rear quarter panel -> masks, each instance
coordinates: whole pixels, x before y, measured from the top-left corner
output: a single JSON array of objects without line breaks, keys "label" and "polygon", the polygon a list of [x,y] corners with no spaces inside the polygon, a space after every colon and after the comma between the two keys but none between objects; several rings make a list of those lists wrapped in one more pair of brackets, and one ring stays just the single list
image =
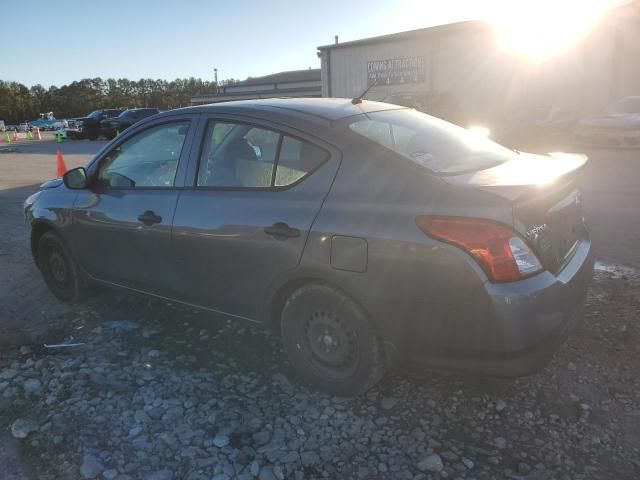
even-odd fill
[{"label": "rear quarter panel", "polygon": [[[347,292],[366,309],[382,337],[404,354],[413,348],[457,343],[470,335],[488,335],[479,325],[476,332],[469,332],[468,315],[460,311],[490,309],[490,304],[483,287],[486,277],[480,268],[465,252],[427,237],[416,225],[416,217],[423,215],[450,215],[489,218],[512,225],[512,210],[509,203],[490,194],[473,189],[450,186],[408,161],[390,159],[387,153],[364,149],[360,146],[346,146],[342,163],[332,188],[315,222],[307,244],[298,274],[323,279]],[[343,235],[365,239],[367,246],[367,265],[365,272],[351,272],[331,267],[332,235]]]}]

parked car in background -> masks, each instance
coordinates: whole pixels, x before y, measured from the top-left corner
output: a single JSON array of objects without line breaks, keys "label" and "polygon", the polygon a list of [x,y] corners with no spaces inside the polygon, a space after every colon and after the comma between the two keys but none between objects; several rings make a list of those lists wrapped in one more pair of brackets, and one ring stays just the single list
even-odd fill
[{"label": "parked car in background", "polygon": [[53,131],[63,129],[67,129],[69,125],[67,120],[56,120],[55,122],[50,125],[49,130]]},{"label": "parked car in background", "polygon": [[134,108],[123,111],[119,116],[101,121],[100,128],[100,133],[107,138],[111,139],[131,126],[147,117],[157,114],[160,111],[156,108]]},{"label": "parked car in background", "polygon": [[62,127],[60,126],[64,124],[64,120],[57,120],[53,114],[53,112],[48,112],[44,113],[40,113],[40,117],[39,119],[27,122],[30,130],[35,127],[39,129],[44,131],[49,130],[54,130]]},{"label": "parked car in background", "polygon": [[28,122],[23,122],[18,125],[18,131],[21,132],[27,132],[30,128]]},{"label": "parked car in background", "polygon": [[102,121],[109,118],[116,117],[122,113],[125,109],[100,109],[92,112],[85,117],[75,118],[67,130],[67,136],[71,139],[83,139],[87,138],[91,140],[96,140],[100,135],[101,120]]},{"label": "parked car in background", "polygon": [[540,106],[542,107],[522,108],[505,115],[504,121],[491,126],[490,135],[491,139],[503,145],[522,151],[528,151],[540,149],[544,151],[565,150],[569,148],[574,141],[573,133],[578,120],[578,115],[576,111],[564,109],[554,106]]},{"label": "parked car in background", "polygon": [[583,144],[606,147],[633,148],[640,147],[640,96],[629,96],[609,104],[602,114],[589,116],[580,120],[575,130],[575,134],[578,141]]},{"label": "parked car in background", "polygon": [[593,253],[583,217],[577,179],[587,157],[573,154],[534,155],[515,152],[459,127],[411,109],[357,99],[263,99],[173,110],[136,124],[94,157],[88,165],[68,171],[63,178],[50,181],[25,201],[24,213],[31,230],[31,250],[49,288],[60,301],[80,301],[91,282],[130,288],[276,329],[292,364],[302,378],[321,389],[341,396],[361,393],[380,380],[387,368],[397,363],[420,363],[497,375],[523,375],[543,367],[579,318],[593,270]]}]

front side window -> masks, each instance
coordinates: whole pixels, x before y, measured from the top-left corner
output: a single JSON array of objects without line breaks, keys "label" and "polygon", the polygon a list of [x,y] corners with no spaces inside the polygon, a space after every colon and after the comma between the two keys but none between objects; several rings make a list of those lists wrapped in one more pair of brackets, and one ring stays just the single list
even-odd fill
[{"label": "front side window", "polygon": [[352,132],[392,151],[437,174],[444,175],[479,170],[500,164],[514,157],[516,153],[480,135],[437,118],[412,110],[399,109],[369,113],[349,122],[349,128]]},{"label": "front side window", "polygon": [[323,150],[311,144],[271,130],[244,124],[221,122],[211,122],[207,129],[198,174],[198,186],[212,187],[253,188],[283,187],[291,185],[313,171],[328,158],[328,154]]},{"label": "front side window", "polygon": [[155,187],[173,187],[179,160],[188,128],[190,122],[174,122],[153,127],[143,131],[128,139],[113,149],[102,161],[98,173],[98,183],[103,186],[116,188]]}]

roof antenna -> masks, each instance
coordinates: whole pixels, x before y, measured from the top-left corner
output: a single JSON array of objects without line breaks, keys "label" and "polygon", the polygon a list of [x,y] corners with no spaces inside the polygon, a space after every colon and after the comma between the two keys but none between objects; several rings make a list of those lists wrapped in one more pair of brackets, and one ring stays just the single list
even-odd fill
[{"label": "roof antenna", "polygon": [[368,87],[366,88],[362,94],[357,97],[353,98],[351,101],[352,104],[355,105],[362,103],[363,98],[368,92],[372,87],[376,86],[378,80],[374,80],[372,84]]}]

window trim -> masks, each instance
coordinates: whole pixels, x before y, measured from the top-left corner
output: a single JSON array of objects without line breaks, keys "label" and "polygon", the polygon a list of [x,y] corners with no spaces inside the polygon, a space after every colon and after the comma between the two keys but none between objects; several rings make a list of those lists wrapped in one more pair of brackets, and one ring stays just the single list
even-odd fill
[{"label": "window trim", "polygon": [[[196,167],[192,185],[185,185],[184,189],[207,191],[263,191],[268,192],[288,190],[296,186],[312,175],[331,159],[333,155],[331,151],[327,148],[320,146],[316,143],[295,135],[273,127],[248,120],[232,118],[216,117],[202,118],[203,123],[203,127],[200,134],[199,145],[195,159]],[[198,181],[202,157],[206,141],[206,134],[209,128],[212,123],[230,123],[239,124],[271,131],[278,134],[279,138],[272,173],[271,186],[267,187],[247,187],[225,186],[212,186],[198,185]],[[279,162],[282,143],[285,136],[304,143],[308,143],[321,150],[326,153],[326,158],[313,169],[294,182],[284,186],[276,186],[275,183],[277,168]]]},{"label": "window trim", "polygon": [[[145,191],[149,190],[168,191],[183,188],[175,185],[180,173],[181,163],[187,163],[190,152],[190,146],[198,117],[186,116],[184,117],[169,117],[160,119],[156,122],[150,122],[148,125],[142,124],[129,132],[118,141],[112,145],[108,143],[105,147],[109,147],[92,161],[88,166],[89,176],[90,179],[89,190],[101,193],[119,191]],[[173,185],[169,186],[152,186],[130,187],[115,187],[96,184],[100,167],[110,153],[111,152],[135,136],[150,129],[173,123],[188,123],[188,128],[178,161],[175,175]]]}]

